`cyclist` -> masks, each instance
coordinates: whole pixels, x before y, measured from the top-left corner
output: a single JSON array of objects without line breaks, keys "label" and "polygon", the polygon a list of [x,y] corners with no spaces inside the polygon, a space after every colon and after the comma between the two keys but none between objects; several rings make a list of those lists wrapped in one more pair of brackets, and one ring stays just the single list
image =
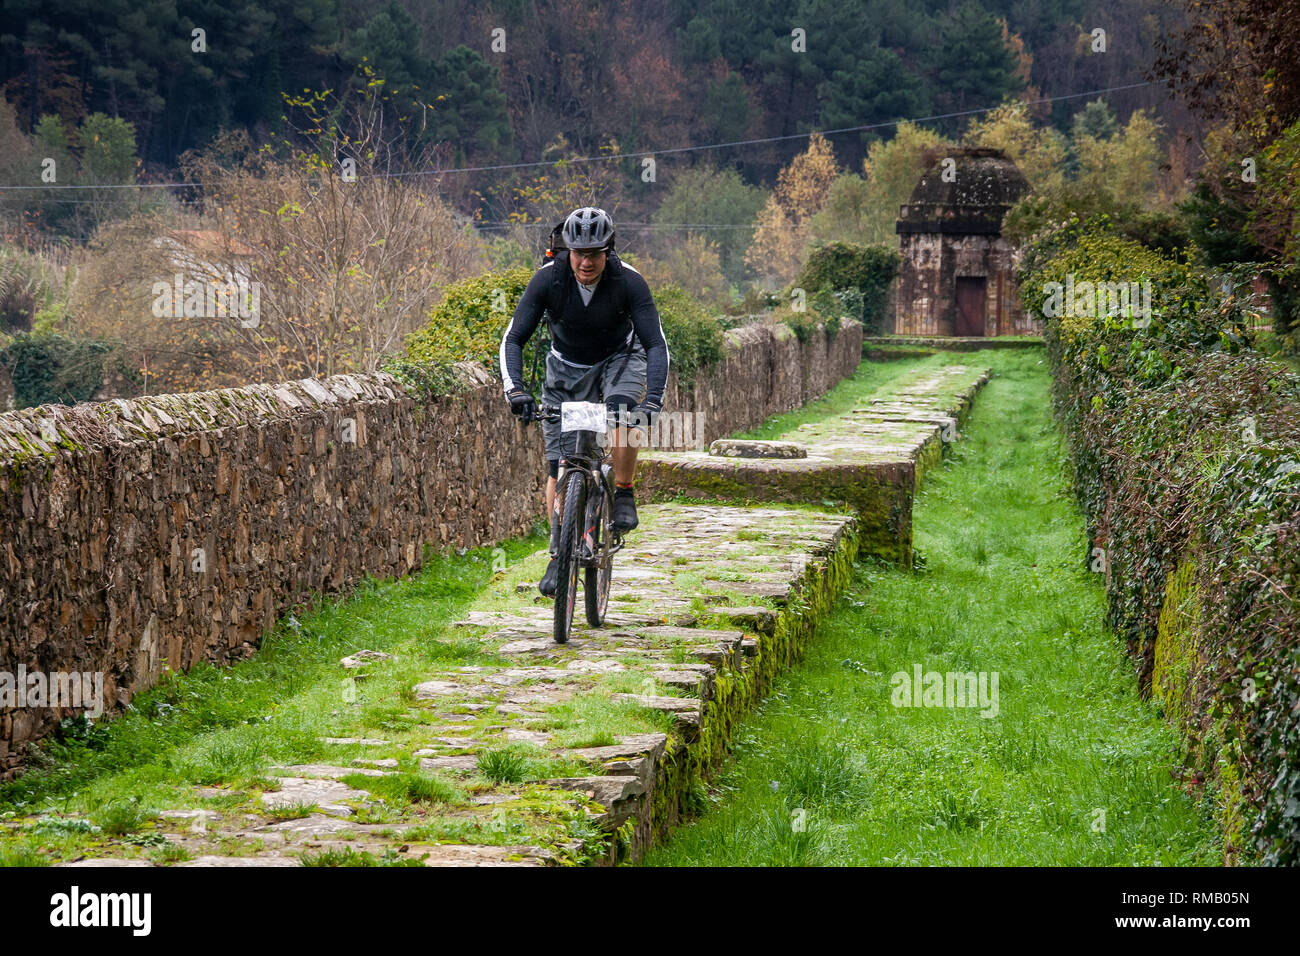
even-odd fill
[{"label": "cyclist", "polygon": [[[552,346],[547,356],[542,401],[553,406],[566,401],[604,402],[612,414],[634,416],[633,421],[651,425],[660,410],[669,364],[669,353],[659,316],[645,278],[614,253],[614,224],[607,213],[596,207],[575,209],[564,221],[560,236],[565,247],[535,273],[525,290],[505,332],[499,352],[504,391],[514,413],[526,423],[536,417],[535,397],[523,387],[522,351],[545,311],[549,312]],[[616,487],[613,522],[618,532],[633,530],[638,523],[634,494],[637,443],[629,443],[625,424],[614,429],[613,460]],[[556,484],[562,449],[559,423],[542,422],[549,479],[546,486],[547,515],[554,515]],[[554,555],[538,587],[545,596],[555,595],[556,563]]]}]

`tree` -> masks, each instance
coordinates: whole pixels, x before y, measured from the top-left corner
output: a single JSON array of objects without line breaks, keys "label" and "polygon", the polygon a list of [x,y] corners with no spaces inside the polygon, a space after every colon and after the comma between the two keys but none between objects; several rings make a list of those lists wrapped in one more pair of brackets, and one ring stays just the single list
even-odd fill
[{"label": "tree", "polygon": [[281,90],[335,84],[347,75],[336,66],[339,0],[151,0],[102,0],[91,5],[80,0],[6,0],[5,35],[0,37],[0,67],[7,91],[20,92],[25,129],[31,130],[41,114],[56,113],[71,125],[79,121],[88,109],[126,120],[134,125],[142,157],[171,164],[180,152],[208,141],[222,126],[248,126],[278,117]]},{"label": "tree", "polygon": [[1106,140],[1114,136],[1119,130],[1119,125],[1115,114],[1103,100],[1099,99],[1088,103],[1074,115],[1071,125],[1071,135],[1076,141],[1085,135],[1095,139]]},{"label": "tree", "polygon": [[871,219],[871,187],[867,180],[853,173],[843,173],[832,183],[824,206],[812,220],[810,224],[811,236],[816,240],[824,242],[840,242],[864,244],[873,231]]},{"label": "tree", "polygon": [[[384,99],[377,84],[364,100],[343,102],[326,93],[293,98],[294,114],[305,118],[305,129],[291,131],[281,145],[287,159],[277,159],[270,148],[256,149],[243,132],[227,135],[213,150],[185,155],[186,179],[201,184],[203,208],[187,223],[174,216],[138,216],[100,232],[73,304],[78,321],[89,331],[126,343],[135,368],[148,371],[150,389],[165,391],[324,376],[347,371],[375,371],[421,323],[445,285],[481,270],[483,259],[478,241],[460,218],[435,195],[427,178],[390,175],[428,167],[428,153],[407,153],[402,137],[385,138]],[[238,292],[235,299],[202,301],[208,288]],[[341,174],[343,159],[356,161],[355,178]],[[181,275],[183,315],[174,291],[176,274]]]},{"label": "tree", "polygon": [[1035,190],[1050,190],[1059,188],[1063,181],[1068,144],[1062,135],[1049,127],[1036,127],[1030,118],[1027,106],[1023,103],[1008,103],[972,121],[964,139],[968,145],[1001,149],[1016,164]]},{"label": "tree", "polygon": [[769,198],[758,216],[754,239],[745,255],[745,262],[760,278],[765,286],[770,289],[788,284],[797,274],[802,265],[806,235],[788,218],[780,205]]},{"label": "tree", "polygon": [[693,234],[680,241],[669,244],[663,258],[635,257],[633,264],[643,275],[652,288],[669,284],[676,285],[701,301],[715,306],[722,304],[726,297],[727,283],[720,266],[720,258],[717,244],[702,236]]},{"label": "tree", "polygon": [[[41,185],[47,168],[55,175],[49,189],[22,192],[6,207],[49,233],[87,239],[101,224],[130,215],[142,207],[167,201],[162,197],[147,197],[134,190],[106,187],[135,182],[137,163],[134,126],[126,121],[93,112],[76,128],[69,128],[60,117],[50,114],[41,117],[30,140],[19,151],[23,162],[13,167],[13,182],[20,185]],[[70,192],[64,186],[90,187]],[[9,136],[26,140],[15,129]],[[45,160],[53,160],[53,166],[45,167]]]},{"label": "tree", "polygon": [[385,80],[387,95],[406,105],[420,106],[428,94],[427,90],[434,71],[432,61],[419,53],[421,32],[415,21],[396,0],[390,1],[372,16],[365,25],[353,33],[346,44],[346,57],[352,65],[365,61]]},{"label": "tree", "polygon": [[447,142],[452,147],[452,156],[457,163],[471,163],[483,159],[499,162],[509,162],[516,158],[505,95],[500,88],[496,69],[490,66],[478,52],[462,45],[447,52],[434,66],[430,89],[436,99],[431,127],[433,142]]},{"label": "tree", "polygon": [[856,241],[866,245],[897,242],[895,228],[901,205],[907,202],[926,168],[924,156],[927,150],[949,143],[940,134],[908,122],[898,124],[894,139],[872,143],[863,165],[863,176],[868,185],[866,209],[863,214],[863,225]]},{"label": "tree", "polygon": [[1269,143],[1300,118],[1300,51],[1300,0],[1271,0],[1267,4],[1251,0],[1219,0],[1215,3],[1183,0],[1184,22],[1181,30],[1172,30],[1161,37],[1157,45],[1159,55],[1151,69],[1206,117],[1225,121],[1253,144]]},{"label": "tree", "polygon": [[1078,158],[1078,173],[1072,178],[1050,178],[1009,210],[1002,231],[1012,242],[1021,243],[1045,227],[1076,217],[1084,221],[1105,215],[1138,240],[1155,249],[1184,244],[1184,230],[1149,214],[1167,198],[1160,189],[1159,170],[1164,154],[1160,146],[1161,126],[1144,111],[1137,109],[1119,132],[1107,139],[1099,139],[1085,132],[1086,124],[1079,124],[1070,148]]},{"label": "tree", "polygon": [[[700,234],[708,236],[717,252],[722,272],[734,283],[742,282],[744,274],[744,253],[753,239],[753,224],[766,199],[764,191],[746,184],[734,169],[703,165],[669,173],[669,190],[653,216],[653,221],[660,226],[695,223],[715,224],[730,228],[703,231],[675,230],[662,235],[670,235],[675,245],[678,237],[687,238]],[[656,246],[663,247],[662,240]]]},{"label": "tree", "polygon": [[[833,70],[818,90],[822,105],[819,118],[825,128],[839,128],[880,123],[919,115],[929,106],[921,80],[910,71],[893,51],[876,47],[862,50],[849,68]],[[869,143],[876,138],[874,133],[866,131],[855,137],[860,146],[858,150],[841,149],[841,153],[852,166],[863,160]]]},{"label": "tree", "polygon": [[744,138],[752,122],[753,110],[750,92],[740,75],[731,71],[719,71],[725,73],[719,79],[708,79],[700,118],[702,123],[701,131],[710,141],[735,142]]},{"label": "tree", "polygon": [[1105,140],[1079,130],[1072,143],[1079,158],[1079,184],[1086,191],[1109,194],[1118,202],[1136,202],[1145,205],[1152,198],[1163,153],[1160,144],[1161,126],[1142,109],[1133,113],[1122,131]]},{"label": "tree", "polygon": [[815,133],[810,139],[808,148],[780,172],[776,186],[761,212],[754,240],[745,258],[746,263],[759,274],[783,282],[789,282],[803,265],[811,220],[822,208],[839,171],[829,142]]},{"label": "tree", "polygon": [[[1019,60],[1004,38],[1003,25],[974,0],[968,0],[940,25],[938,42],[933,45],[930,59],[935,85],[935,104],[941,112],[956,112],[998,104],[1006,97],[1022,92],[1026,85],[1019,75]],[[947,129],[956,130],[962,125],[959,116],[942,122]]]}]

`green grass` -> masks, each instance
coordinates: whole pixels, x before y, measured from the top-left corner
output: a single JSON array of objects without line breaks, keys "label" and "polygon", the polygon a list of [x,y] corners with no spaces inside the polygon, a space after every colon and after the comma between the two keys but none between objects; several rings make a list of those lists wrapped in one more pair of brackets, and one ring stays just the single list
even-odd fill
[{"label": "green grass", "polygon": [[420,859],[403,856],[391,848],[385,851],[380,857],[366,851],[358,851],[350,847],[340,849],[330,848],[315,853],[307,852],[301,854],[300,859],[303,866],[318,867],[353,867],[422,866]]},{"label": "green grass", "polygon": [[526,749],[518,746],[507,746],[481,751],[477,757],[477,766],[480,773],[486,778],[494,783],[519,783],[524,781],[529,774],[531,761]]},{"label": "green grass", "polygon": [[137,798],[111,800],[94,813],[92,817],[105,833],[112,835],[123,835],[133,833],[142,827],[152,814]]},{"label": "green grass", "polygon": [[549,708],[547,717],[529,722],[529,729],[551,731],[554,746],[572,748],[611,746],[624,737],[640,734],[670,732],[672,717],[660,711],[647,710],[632,701],[613,699],[613,693],[643,693],[646,689],[642,684],[644,675],[637,672],[634,679],[615,674],[603,679],[599,690],[579,694],[567,701]]},{"label": "green grass", "polygon": [[185,861],[193,858],[193,854],[186,848],[180,845],[167,842],[166,844],[151,851],[148,855],[151,861],[158,865],[167,865]]},{"label": "green grass", "polygon": [[[860,563],[848,590],[819,630],[802,665],[779,682],[764,706],[737,731],[735,758],[716,782],[709,811],[646,857],[647,865],[1218,865],[1222,853],[1207,812],[1174,783],[1170,771],[1177,745],[1174,733],[1138,695],[1133,670],[1117,640],[1104,627],[1104,595],[1097,577],[1087,572],[1084,526],[1066,486],[1064,460],[1050,416],[1047,376],[1040,351],[1007,350],[939,356],[950,362],[991,365],[999,372],[978,398],[963,441],[927,479],[914,512],[916,543],[926,559],[924,571],[912,572]],[[918,664],[926,671],[999,673],[998,714],[990,720],[973,708],[893,707],[891,676]]]},{"label": "green grass", "polygon": [[353,788],[366,790],[392,804],[402,806],[413,804],[450,804],[462,802],[467,798],[462,788],[438,775],[419,772],[393,773],[378,777],[360,774],[348,775],[342,778],[343,783]]},{"label": "green grass", "polygon": [[[162,808],[194,806],[193,786],[223,784],[239,787],[259,786],[265,770],[278,764],[345,760],[363,751],[322,743],[321,737],[383,734],[394,741],[417,740],[422,724],[436,721],[432,713],[411,710],[405,698],[413,684],[426,676],[429,662],[460,664],[491,663],[476,643],[448,631],[447,625],[492,586],[492,549],[430,556],[420,574],[394,582],[365,581],[346,600],[316,600],[309,613],[287,614],[253,658],[222,669],[201,663],[186,674],[168,675],[158,686],[134,698],[132,709],[108,722],[70,722],[59,736],[44,743],[21,778],[0,786],[0,811],[22,816],[47,812],[109,814],[112,829],[138,827],[135,806]],[[364,647],[395,654],[397,659],[368,665],[366,680],[355,683],[355,700],[349,702],[338,660]],[[535,535],[502,544],[507,562],[519,562],[543,546],[542,536]],[[0,846],[16,834],[0,827]]]},{"label": "green grass", "polygon": [[318,803],[305,801],[292,801],[265,808],[263,812],[271,819],[281,821],[305,818],[318,811]]}]

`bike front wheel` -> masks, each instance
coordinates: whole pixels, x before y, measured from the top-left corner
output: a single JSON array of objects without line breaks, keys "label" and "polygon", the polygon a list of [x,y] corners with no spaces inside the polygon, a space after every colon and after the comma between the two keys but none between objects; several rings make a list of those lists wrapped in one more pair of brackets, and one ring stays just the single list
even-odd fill
[{"label": "bike front wheel", "polygon": [[556,588],[554,600],[553,638],[558,643],[566,643],[571,635],[580,561],[579,554],[582,542],[582,524],[585,511],[585,476],[580,472],[574,471],[565,479],[563,495],[563,513],[558,551],[556,556],[557,568]]},{"label": "bike front wheel", "polygon": [[587,526],[598,530],[599,538],[593,543],[594,565],[585,568],[584,593],[587,622],[592,627],[602,627],[606,615],[612,572],[612,518],[609,496],[598,492],[599,497],[593,499],[591,510],[598,513],[588,515]]}]

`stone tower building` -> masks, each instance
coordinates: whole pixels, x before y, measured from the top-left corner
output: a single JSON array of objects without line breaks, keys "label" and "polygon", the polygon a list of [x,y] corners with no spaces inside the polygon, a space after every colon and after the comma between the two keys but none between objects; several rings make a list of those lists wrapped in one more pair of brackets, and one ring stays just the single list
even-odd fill
[{"label": "stone tower building", "polygon": [[1031,187],[1016,165],[1000,150],[984,148],[954,148],[927,152],[928,168],[901,211],[896,227],[900,242],[901,264],[895,298],[895,335],[984,336],[1039,333],[1037,323],[1025,313],[1019,302],[1014,275],[1013,246],[1000,235],[1005,212]]}]

